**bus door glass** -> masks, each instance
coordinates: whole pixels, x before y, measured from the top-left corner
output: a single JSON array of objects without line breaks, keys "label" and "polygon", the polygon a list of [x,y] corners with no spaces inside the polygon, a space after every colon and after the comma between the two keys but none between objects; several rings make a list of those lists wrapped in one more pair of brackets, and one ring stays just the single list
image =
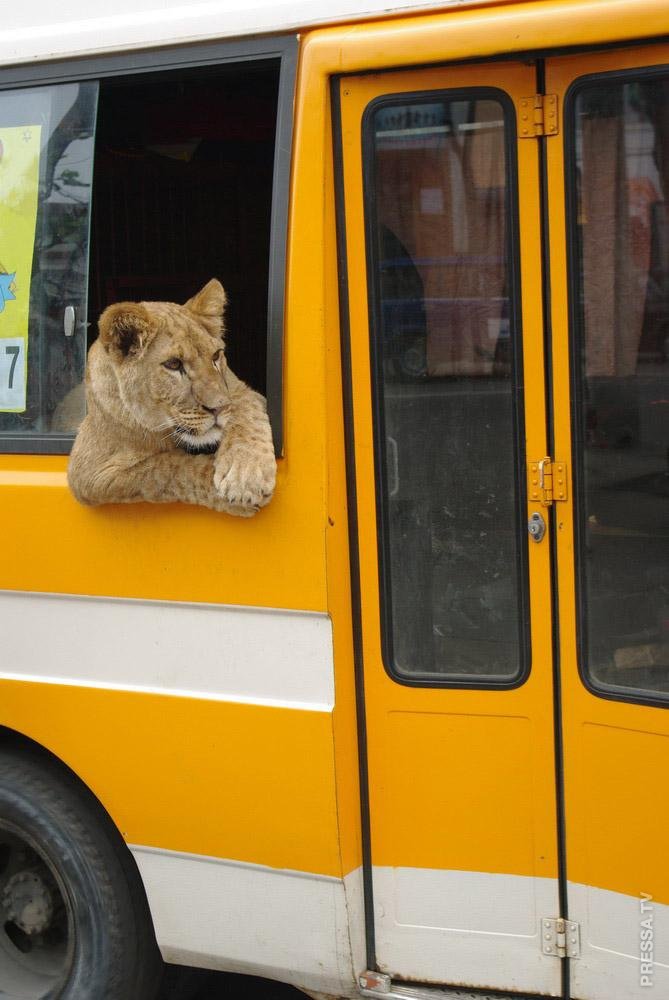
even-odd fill
[{"label": "bus door glass", "polygon": [[535,88],[534,67],[507,64],[382,74],[342,79],[337,83],[351,357],[350,374],[358,522],[376,956],[378,968],[396,978],[558,995],[561,964],[542,947],[541,919],[559,916],[557,855],[549,548],[545,510],[527,491],[525,467],[546,455],[538,145],[517,140],[519,109]]}]

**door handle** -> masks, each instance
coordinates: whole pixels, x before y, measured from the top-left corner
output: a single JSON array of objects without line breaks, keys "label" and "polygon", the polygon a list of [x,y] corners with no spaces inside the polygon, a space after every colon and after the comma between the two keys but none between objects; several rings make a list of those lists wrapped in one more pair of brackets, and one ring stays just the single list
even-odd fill
[{"label": "door handle", "polygon": [[76,314],[75,308],[71,305],[67,305],[64,310],[63,319],[63,329],[65,337],[70,338],[74,335],[75,330]]}]

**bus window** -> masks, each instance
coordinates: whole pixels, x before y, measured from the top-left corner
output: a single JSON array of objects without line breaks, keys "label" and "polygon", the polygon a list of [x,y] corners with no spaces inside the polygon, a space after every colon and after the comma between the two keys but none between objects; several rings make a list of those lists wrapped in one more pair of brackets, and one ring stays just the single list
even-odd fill
[{"label": "bus window", "polygon": [[[0,263],[0,433],[13,436],[40,435],[48,433],[52,415],[63,399],[83,381],[86,347],[87,279],[95,128],[98,84],[88,82],[2,92],[0,96],[0,178],[3,186],[0,201],[0,242],[3,248]],[[83,415],[83,393],[71,419],[76,423]]]},{"label": "bus window", "polygon": [[511,201],[508,179],[513,160],[508,146],[509,110],[497,92],[476,92],[469,95],[386,98],[370,106],[366,118],[367,163],[366,194],[370,208],[369,243],[373,261],[377,442],[382,509],[380,530],[385,626],[385,666],[399,678],[414,682],[494,685],[516,683],[524,672],[527,617],[523,598],[525,533],[521,520],[520,445],[515,340],[518,336],[511,242]]},{"label": "bus window", "polygon": [[669,380],[669,76],[639,70],[635,75],[580,84],[572,101],[571,129],[573,178],[571,226],[574,244],[574,307],[577,378],[575,429],[578,443],[579,527],[581,669],[593,686],[626,694],[667,698],[669,686]]},{"label": "bus window", "polygon": [[[261,58],[212,66],[104,77],[95,82],[5,91],[0,97],[0,140],[4,149],[0,170],[7,176],[19,163],[24,194],[19,210],[20,240],[2,241],[13,250],[0,260],[0,287],[8,289],[0,319],[0,451],[67,452],[85,410],[83,379],[87,347],[97,335],[97,318],[106,306],[117,301],[185,301],[214,276],[222,282],[227,292],[227,355],[232,370],[259,392],[267,393],[268,307],[276,126],[281,60]],[[0,231],[10,226],[15,234],[17,213],[10,197],[0,203]],[[31,161],[25,160],[29,148],[36,151]]]}]

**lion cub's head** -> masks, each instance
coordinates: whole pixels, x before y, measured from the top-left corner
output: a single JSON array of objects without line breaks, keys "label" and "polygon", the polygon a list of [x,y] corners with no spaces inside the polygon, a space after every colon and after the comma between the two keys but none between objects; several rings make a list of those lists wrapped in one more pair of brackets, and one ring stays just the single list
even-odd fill
[{"label": "lion cub's head", "polygon": [[207,453],[216,449],[229,415],[230,401],[226,378],[227,364],[224,353],[223,318],[226,301],[225,289],[213,278],[192,298],[183,305],[165,302],[118,303],[106,308],[99,320],[100,342],[113,367],[124,408],[141,427],[149,431],[171,433],[176,443],[190,451]]}]

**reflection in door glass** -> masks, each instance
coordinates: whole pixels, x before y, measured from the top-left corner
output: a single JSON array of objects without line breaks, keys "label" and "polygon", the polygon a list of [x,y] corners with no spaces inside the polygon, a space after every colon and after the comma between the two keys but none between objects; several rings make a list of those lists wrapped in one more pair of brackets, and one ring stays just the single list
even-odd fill
[{"label": "reflection in door glass", "polygon": [[669,692],[669,75],[595,83],[579,90],[574,106],[573,131],[575,157],[573,229],[577,238],[576,349],[580,373],[577,412],[578,467],[579,475],[580,586],[582,665],[596,684],[650,694]]},{"label": "reflection in door glass", "polygon": [[515,329],[509,246],[508,163],[504,105],[485,92],[450,100],[442,94],[374,104],[365,125],[369,242],[373,265],[373,349],[376,370],[377,462],[380,484],[380,543],[386,668],[405,679],[465,683],[512,683],[523,671],[525,615],[521,595],[526,536],[520,532],[518,429],[516,412]]}]

